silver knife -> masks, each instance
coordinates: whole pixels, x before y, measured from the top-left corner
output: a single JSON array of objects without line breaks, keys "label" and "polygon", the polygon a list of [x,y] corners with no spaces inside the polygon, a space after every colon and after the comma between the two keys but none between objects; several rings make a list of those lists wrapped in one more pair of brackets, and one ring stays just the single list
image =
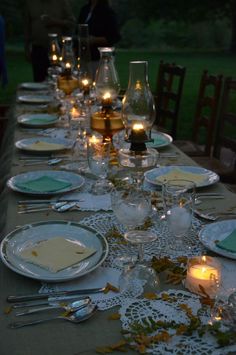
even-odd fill
[{"label": "silver knife", "polygon": [[105,290],[105,286],[101,288],[81,289],[80,290],[60,291],[47,293],[22,295],[11,295],[7,297],[7,301],[11,303],[18,302],[22,302],[36,300],[47,299],[51,297],[71,296],[72,295],[81,295],[92,294],[102,292]]},{"label": "silver knife", "polygon": [[87,296],[80,295],[82,296],[75,295],[72,295],[68,296],[50,297],[45,300],[34,301],[20,302],[15,303],[12,307],[14,309],[27,308],[43,306],[46,306],[61,302],[65,302],[73,300],[83,300],[89,297]]}]

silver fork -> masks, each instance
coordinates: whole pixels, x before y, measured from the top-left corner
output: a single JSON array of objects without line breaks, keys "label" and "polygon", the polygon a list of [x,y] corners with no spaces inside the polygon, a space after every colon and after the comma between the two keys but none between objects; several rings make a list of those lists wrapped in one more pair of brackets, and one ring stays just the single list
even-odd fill
[{"label": "silver fork", "polygon": [[232,217],[236,218],[236,212],[214,212],[216,213],[210,212],[212,213],[202,212],[200,211],[195,209],[194,212],[195,215],[203,219],[210,221],[215,221],[225,216],[226,217]]}]

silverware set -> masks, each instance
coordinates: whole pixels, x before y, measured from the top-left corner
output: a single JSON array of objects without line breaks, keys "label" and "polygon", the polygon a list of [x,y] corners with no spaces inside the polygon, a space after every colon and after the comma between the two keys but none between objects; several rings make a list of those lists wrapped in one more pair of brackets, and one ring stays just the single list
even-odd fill
[{"label": "silverware set", "polygon": [[50,166],[56,165],[61,162],[70,160],[71,158],[68,156],[56,156],[50,155],[52,156],[34,156],[20,157],[19,160],[25,166],[37,165],[46,164]]},{"label": "silverware set", "polygon": [[83,202],[80,198],[75,200],[26,200],[18,201],[18,213],[21,214],[39,212],[47,211],[52,210],[56,212],[65,212],[71,210],[78,210],[80,209],[79,202]]},{"label": "silverware set", "polygon": [[104,286],[99,288],[84,289],[65,291],[57,291],[48,293],[21,295],[11,295],[7,297],[7,301],[13,304],[11,309],[16,310],[15,316],[18,317],[31,315],[46,311],[62,310],[63,314],[53,314],[49,317],[45,318],[35,319],[31,321],[25,321],[13,322],[9,324],[9,327],[13,329],[45,322],[58,319],[61,319],[77,323],[83,322],[93,316],[97,310],[97,306],[93,304],[90,297],[85,295],[104,292],[106,288]]}]

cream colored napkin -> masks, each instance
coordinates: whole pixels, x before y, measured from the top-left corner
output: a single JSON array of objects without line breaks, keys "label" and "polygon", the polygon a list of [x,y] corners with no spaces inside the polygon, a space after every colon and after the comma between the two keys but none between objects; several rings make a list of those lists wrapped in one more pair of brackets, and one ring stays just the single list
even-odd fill
[{"label": "cream colored napkin", "polygon": [[27,150],[28,149],[36,151],[46,151],[51,150],[49,151],[55,150],[64,149],[67,147],[63,144],[61,144],[51,143],[43,141],[36,141],[36,142],[31,144],[27,146]]},{"label": "cream colored napkin", "polygon": [[35,264],[52,272],[57,272],[73,265],[77,264],[90,256],[96,252],[95,249],[83,247],[74,242],[73,242],[62,237],[55,237],[47,240],[41,241],[35,245],[25,249],[20,252],[19,256],[26,261]]},{"label": "cream colored napkin", "polygon": [[206,180],[206,176],[189,172],[184,171],[180,169],[174,169],[169,172],[160,176],[156,177],[156,180],[159,182],[165,182],[170,180],[181,179],[191,181],[197,184],[197,183],[201,183],[205,181]]}]

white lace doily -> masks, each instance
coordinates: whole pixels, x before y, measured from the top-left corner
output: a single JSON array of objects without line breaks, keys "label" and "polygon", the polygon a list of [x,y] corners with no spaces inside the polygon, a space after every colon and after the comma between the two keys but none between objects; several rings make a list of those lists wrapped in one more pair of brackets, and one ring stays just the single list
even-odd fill
[{"label": "white lace doily", "polygon": [[[171,297],[175,297],[175,301],[170,303],[161,299],[156,300],[136,299],[127,299],[121,308],[119,312],[121,316],[122,328],[127,331],[131,331],[131,325],[135,322],[141,325],[150,324],[149,318],[151,318],[155,321],[173,321],[179,324],[189,324],[189,319],[184,311],[180,308],[180,304],[184,304],[191,308],[193,315],[197,315],[198,311],[201,309],[201,305],[197,296],[185,291],[177,290],[169,290],[168,293]],[[168,333],[172,336],[169,342],[159,342],[146,351],[148,353],[162,355],[172,354],[185,355],[193,355],[197,354],[206,355],[212,354],[217,355],[223,355],[236,350],[236,346],[232,346],[220,348],[215,339],[212,335],[208,333],[200,337],[196,332],[189,336],[183,335],[175,335],[175,330],[171,329],[167,329]],[[202,324],[207,324],[210,318],[210,314],[205,310],[205,314],[202,310],[198,313]],[[152,334],[153,335],[159,332],[158,331]]]},{"label": "white lace doily", "polygon": [[[172,237],[168,229],[167,222],[159,219],[158,215],[154,215],[152,219],[153,221],[153,225],[150,229],[158,235],[158,237],[156,241],[149,243],[145,243],[144,248],[144,260],[151,260],[153,256],[169,256],[175,259],[176,255],[176,251],[170,249],[169,245]],[[107,235],[114,227],[122,234],[124,233],[124,228],[117,220],[113,213],[98,213],[83,219],[80,223],[92,228],[103,235]],[[112,236],[108,238],[109,248],[109,253],[108,257],[105,261],[106,265],[116,267],[115,261],[117,257],[123,256],[127,254],[131,256],[137,256],[137,247],[125,242],[123,238],[116,238]],[[191,246],[191,248],[187,248],[184,255],[187,256],[203,255],[207,251],[199,240],[197,235],[201,225],[199,221],[194,218],[193,221],[193,229],[188,237],[185,238],[183,242],[186,245]]]},{"label": "white lace doily", "polygon": [[[108,267],[99,267],[98,269],[85,276],[80,278],[76,280],[65,283],[53,284],[44,284],[39,291],[40,293],[57,291],[66,290],[73,290],[104,287],[108,283],[115,287],[119,288],[119,284],[120,270]],[[132,288],[127,291],[122,293],[118,292],[118,293],[111,291],[105,294],[105,293],[88,294],[92,300],[92,302],[98,306],[99,310],[105,310],[124,303],[127,298],[137,298],[142,292],[142,284],[136,281],[132,284]]]}]

